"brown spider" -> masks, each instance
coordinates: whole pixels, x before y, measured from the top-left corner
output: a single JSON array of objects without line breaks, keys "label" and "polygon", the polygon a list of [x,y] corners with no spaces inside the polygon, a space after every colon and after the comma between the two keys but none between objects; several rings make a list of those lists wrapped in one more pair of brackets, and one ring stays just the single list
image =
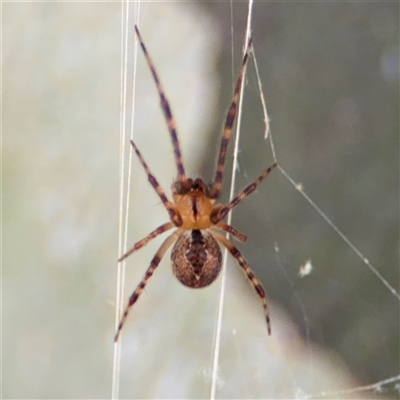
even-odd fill
[{"label": "brown spider", "polygon": [[271,334],[270,321],[265,293],[260,283],[255,277],[247,263],[237,248],[220,233],[214,231],[215,228],[230,233],[242,242],[246,241],[246,236],[239,232],[234,227],[223,222],[228,213],[242,200],[255,190],[261,182],[278,164],[275,163],[265,170],[256,180],[237,195],[230,203],[214,205],[215,200],[219,198],[221,190],[227,147],[236,115],[239,93],[245,69],[251,47],[251,38],[248,43],[234,92],[232,102],[228,112],[223,133],[214,182],[208,186],[199,178],[194,180],[186,177],[174,120],[162,86],[143,41],[136,25],[135,31],[157,87],[162,107],[173,144],[176,164],[178,172],[178,179],[172,185],[172,192],[173,202],[169,201],[161,187],[149,168],[135,144],[130,141],[148,177],[150,183],[156,191],[169,214],[170,221],[160,226],[143,239],[137,243],[118,260],[120,262],[161,234],[173,228],[177,228],[171,235],[166,238],[152,260],[141,282],[131,296],[119,324],[115,337],[116,342],[131,307],[135,304],[168,248],[175,242],[172,249],[171,258],[173,273],[180,282],[189,288],[201,288],[210,285],[219,275],[222,265],[222,255],[219,244],[225,246],[236,259],[262,300],[269,334]]}]

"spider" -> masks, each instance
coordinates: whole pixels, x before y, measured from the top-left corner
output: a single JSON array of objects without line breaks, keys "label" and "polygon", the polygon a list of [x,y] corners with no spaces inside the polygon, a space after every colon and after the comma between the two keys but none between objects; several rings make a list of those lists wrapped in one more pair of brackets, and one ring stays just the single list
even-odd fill
[{"label": "spider", "polygon": [[169,215],[170,221],[163,224],[131,247],[118,261],[122,261],[144,246],[150,241],[168,230],[175,228],[175,231],[166,238],[154,256],[142,280],[130,297],[119,324],[114,340],[117,341],[131,307],[135,304],[168,248],[174,244],[171,254],[171,261],[173,273],[182,284],[190,288],[203,288],[215,281],[221,271],[222,263],[222,253],[219,245],[225,246],[237,261],[262,301],[269,335],[271,334],[270,319],[264,290],[238,249],[223,235],[214,229],[225,231],[231,234],[240,241],[245,242],[247,238],[234,227],[224,222],[225,217],[237,204],[254,191],[257,187],[277,165],[276,163],[267,168],[255,181],[248,186],[227,204],[214,204],[221,194],[225,160],[230,136],[235,119],[240,89],[251,47],[251,38],[248,42],[246,52],[243,58],[239,75],[224,127],[214,181],[208,187],[201,178],[192,179],[186,177],[180,146],[170,107],[152,61],[149,55],[137,26],[135,25],[136,34],[156,85],[160,99],[161,105],[172,141],[178,174],[177,180],[172,184],[172,203],[168,198],[149,168],[133,140],[131,144],[143,167],[150,183],[159,196]]}]

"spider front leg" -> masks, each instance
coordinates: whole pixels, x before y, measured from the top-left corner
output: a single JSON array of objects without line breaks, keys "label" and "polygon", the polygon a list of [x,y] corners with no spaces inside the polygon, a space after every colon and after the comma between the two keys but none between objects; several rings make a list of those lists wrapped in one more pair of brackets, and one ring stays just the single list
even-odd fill
[{"label": "spider front leg", "polygon": [[148,281],[151,277],[159,264],[166,251],[173,243],[181,233],[179,229],[171,234],[163,243],[152,260],[149,267],[146,272],[142,280],[136,289],[132,294],[129,299],[128,303],[123,314],[116,333],[114,341],[117,341],[120,333],[131,308],[135,303],[144,289]]},{"label": "spider front leg", "polygon": [[267,324],[268,334],[271,335],[271,329],[269,313],[266,298],[265,292],[260,283],[254,275],[249,266],[243,257],[238,249],[228,240],[222,235],[216,232],[211,232],[217,241],[227,248],[232,255],[238,262],[240,266],[253,286],[255,290],[261,299],[263,304],[266,320]]},{"label": "spider front leg", "polygon": [[160,98],[161,104],[170,134],[173,145],[175,157],[175,160],[178,172],[178,179],[180,183],[186,182],[186,178],[181,151],[175,124],[170,107],[165,95],[163,87],[157,74],[153,63],[150,57],[142,38],[137,25],[135,25],[135,30],[142,49],[156,85],[158,93]]},{"label": "spider front leg", "polygon": [[239,97],[240,90],[247,62],[251,47],[251,38],[248,42],[246,52],[243,59],[239,75],[234,92],[230,108],[227,115],[222,137],[218,159],[215,177],[210,193],[210,197],[213,199],[217,199],[220,195],[222,184],[226,154],[228,145],[236,115],[236,113]]}]

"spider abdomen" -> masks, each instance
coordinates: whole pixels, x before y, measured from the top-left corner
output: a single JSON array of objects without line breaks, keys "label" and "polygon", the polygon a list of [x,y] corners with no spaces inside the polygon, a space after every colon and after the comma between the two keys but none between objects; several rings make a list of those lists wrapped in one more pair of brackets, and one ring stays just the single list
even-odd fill
[{"label": "spider abdomen", "polygon": [[174,274],[181,283],[188,287],[195,288],[201,288],[210,285],[218,276],[221,270],[222,262],[222,255],[219,245],[210,233],[204,230],[188,230],[181,235],[177,240],[172,250],[171,257],[172,268]]}]

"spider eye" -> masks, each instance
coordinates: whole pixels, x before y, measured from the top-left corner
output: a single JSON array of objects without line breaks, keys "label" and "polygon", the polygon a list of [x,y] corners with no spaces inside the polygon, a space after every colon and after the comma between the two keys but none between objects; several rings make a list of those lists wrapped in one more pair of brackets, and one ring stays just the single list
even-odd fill
[{"label": "spider eye", "polygon": [[203,181],[199,178],[197,178],[194,182],[192,188],[192,190],[197,191],[203,192],[203,194],[206,190],[206,187]]}]

